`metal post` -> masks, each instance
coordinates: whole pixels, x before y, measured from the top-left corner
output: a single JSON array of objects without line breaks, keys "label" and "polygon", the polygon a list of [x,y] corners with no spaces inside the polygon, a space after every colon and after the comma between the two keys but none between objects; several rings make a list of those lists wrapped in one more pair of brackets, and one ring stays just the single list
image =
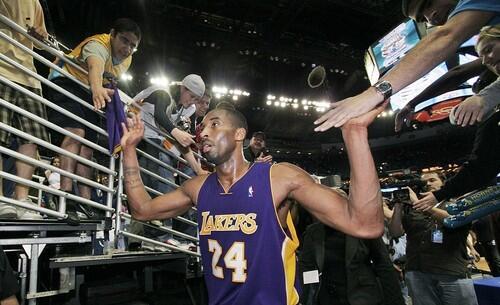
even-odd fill
[{"label": "metal post", "polygon": [[[29,294],[33,294],[37,292],[38,267],[39,248],[39,244],[32,244],[31,247],[30,271],[29,280]],[[29,299],[28,304],[31,305],[36,305],[37,301],[36,299]]]}]

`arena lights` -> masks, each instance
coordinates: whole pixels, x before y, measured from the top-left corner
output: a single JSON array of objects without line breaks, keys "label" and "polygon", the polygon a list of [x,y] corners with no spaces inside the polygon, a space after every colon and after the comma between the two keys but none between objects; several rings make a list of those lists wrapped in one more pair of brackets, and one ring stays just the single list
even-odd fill
[{"label": "arena lights", "polygon": [[168,86],[169,84],[169,79],[163,76],[159,76],[161,77],[153,77],[150,79],[150,83],[153,85]]},{"label": "arena lights", "polygon": [[330,103],[327,101],[316,101],[304,99],[300,100],[300,102],[298,98],[294,98],[283,96],[278,97],[272,94],[267,95],[266,105],[270,106],[275,105],[273,106],[283,108],[290,107],[295,110],[299,110],[301,104],[302,105],[302,109],[306,111],[310,109],[314,109],[318,112],[323,112],[330,108]]},{"label": "arena lights", "polygon": [[123,81],[130,81],[134,78],[133,77],[131,74],[127,73],[123,73],[120,78]]},{"label": "arena lights", "polygon": [[392,110],[388,110],[390,111],[384,111],[381,113],[377,115],[377,118],[383,117],[381,118],[392,117],[394,115],[394,111]]},{"label": "arena lights", "polygon": [[227,97],[231,97],[233,101],[238,101],[240,97],[244,96],[245,97],[251,96],[250,95],[250,93],[246,91],[239,89],[228,89],[227,87],[223,86],[213,86],[212,89],[213,94],[214,92],[214,97],[217,99],[227,96]]}]

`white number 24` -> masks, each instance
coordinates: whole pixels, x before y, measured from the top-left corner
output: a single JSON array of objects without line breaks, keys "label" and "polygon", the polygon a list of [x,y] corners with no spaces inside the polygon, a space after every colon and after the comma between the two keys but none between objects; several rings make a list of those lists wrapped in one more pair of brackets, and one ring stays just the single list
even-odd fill
[{"label": "white number 24", "polygon": [[[238,283],[244,283],[246,279],[247,260],[245,258],[245,242],[234,242],[224,256],[224,261],[226,268],[233,269],[232,276],[232,281]],[[212,262],[212,272],[215,277],[222,279],[224,278],[223,268],[217,265],[222,254],[223,250],[221,246],[217,240],[208,239],[208,250],[213,253]]]}]

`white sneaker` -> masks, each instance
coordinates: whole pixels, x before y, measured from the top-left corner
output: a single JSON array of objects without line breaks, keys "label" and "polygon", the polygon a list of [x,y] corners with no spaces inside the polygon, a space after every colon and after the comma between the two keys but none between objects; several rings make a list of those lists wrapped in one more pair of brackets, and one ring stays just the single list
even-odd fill
[{"label": "white sneaker", "polygon": [[17,217],[17,212],[16,208],[8,204],[2,203],[0,203],[0,219],[16,219]]},{"label": "white sneaker", "polygon": [[[38,212],[31,210],[22,208],[18,208],[17,211],[17,219],[24,220],[41,220],[43,219],[42,215]],[[19,201],[30,204],[34,204],[29,197],[24,199],[20,200]]]}]

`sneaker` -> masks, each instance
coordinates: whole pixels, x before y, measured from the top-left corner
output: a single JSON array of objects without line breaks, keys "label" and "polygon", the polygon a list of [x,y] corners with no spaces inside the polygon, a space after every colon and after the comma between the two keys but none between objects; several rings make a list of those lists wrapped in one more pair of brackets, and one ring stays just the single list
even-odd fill
[{"label": "sneaker", "polygon": [[[24,220],[42,220],[43,218],[41,214],[40,216],[40,213],[36,211],[22,208],[17,208],[17,219]],[[35,205],[34,204],[30,198],[25,198],[18,201],[29,204]]]},{"label": "sneaker", "polygon": [[74,226],[78,226],[80,223],[80,219],[77,213],[77,203],[72,200],[68,199],[66,199],[66,213],[68,216],[65,220],[65,222],[69,225]]},{"label": "sneaker", "polygon": [[155,246],[151,244],[145,243],[143,241],[141,249],[144,251],[151,252],[155,252]]},{"label": "sneaker", "polygon": [[17,217],[17,209],[14,207],[10,205],[4,203],[0,203],[0,219],[16,219]]}]

